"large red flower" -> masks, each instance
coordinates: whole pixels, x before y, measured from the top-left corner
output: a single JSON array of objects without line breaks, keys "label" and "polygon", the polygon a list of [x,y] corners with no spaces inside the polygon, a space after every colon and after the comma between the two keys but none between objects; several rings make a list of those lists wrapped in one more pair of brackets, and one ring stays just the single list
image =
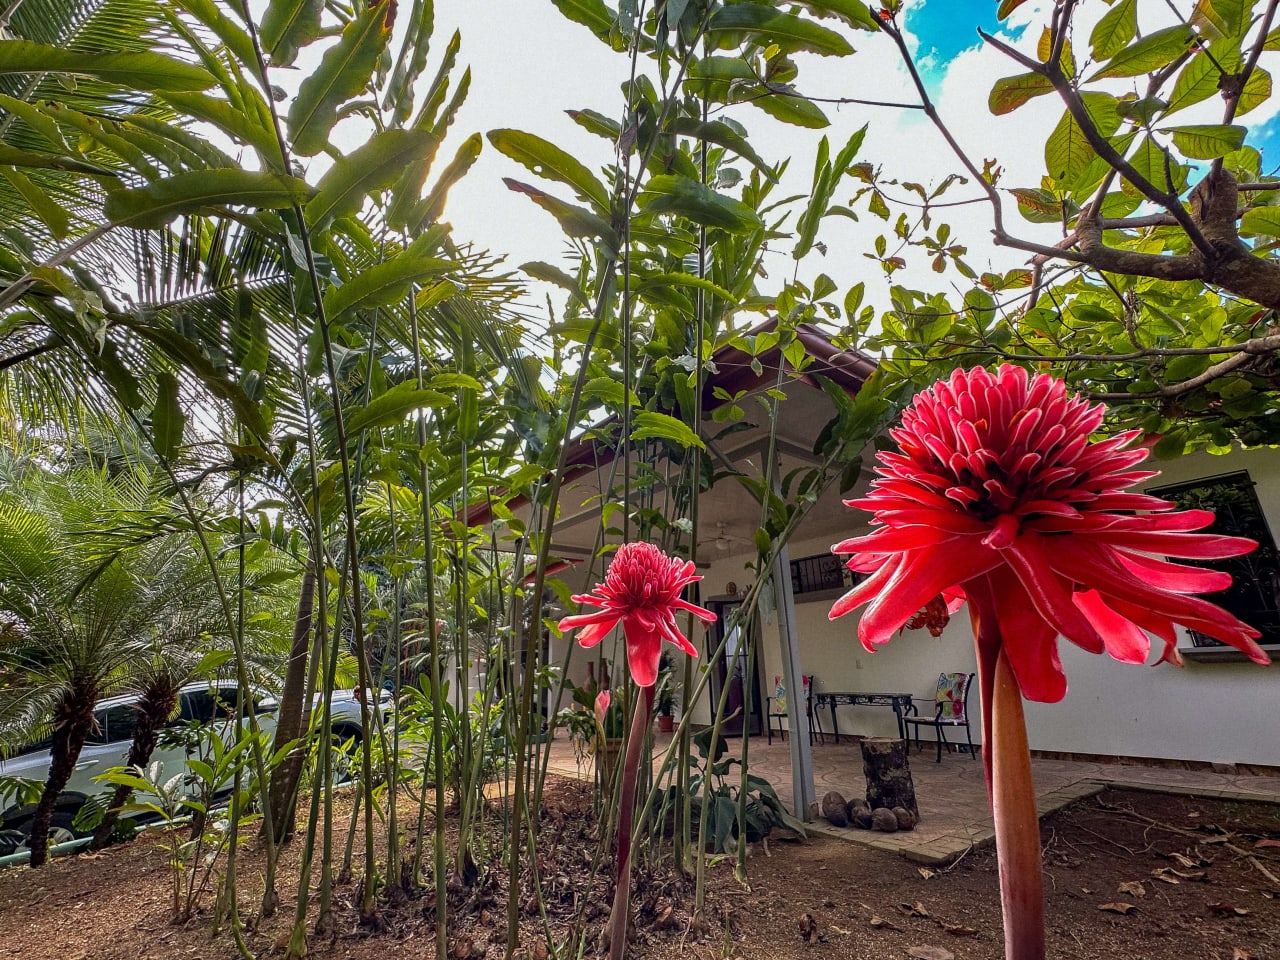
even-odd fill
[{"label": "large red flower", "polygon": [[[869,496],[846,504],[873,512],[872,533],[835,544],[833,552],[853,555],[848,568],[870,575],[832,606],[832,620],[867,602],[858,633],[868,651],[882,643],[937,594],[959,587],[976,603],[989,604],[1022,695],[1037,701],[1060,701],[1067,688],[1056,645],[1059,634],[1084,649],[1137,664],[1149,655],[1148,632],[1164,640],[1162,660],[1177,661],[1175,622],[1233,645],[1261,664],[1270,661],[1253,640],[1259,633],[1223,609],[1191,594],[1222,589],[1230,584],[1230,575],[1161,558],[1217,559],[1248,553],[1256,544],[1252,540],[1195,533],[1215,519],[1209,511],[1172,512],[1175,503],[1125,490],[1157,474],[1131,469],[1147,457],[1147,450],[1130,446],[1138,430],[1092,443],[1089,436],[1101,426],[1105,408],[1071,394],[1060,380],[1007,365],[994,370],[960,370],[917,396],[892,434],[901,451],[883,453]],[[981,660],[995,652],[979,650]]]},{"label": "large red flower", "polygon": [[578,641],[584,647],[595,646],[621,622],[626,639],[628,662],[633,680],[641,687],[652,687],[656,681],[663,639],[675,645],[691,656],[697,656],[697,651],[679,629],[676,622],[676,611],[691,612],[705,622],[714,622],[716,614],[680,598],[684,587],[701,579],[693,562],[669,557],[651,543],[625,543],[618,550],[611,561],[604,580],[592,594],[572,596],[575,602],[602,608],[598,611],[565,617],[558,624],[562,631],[579,628]]}]

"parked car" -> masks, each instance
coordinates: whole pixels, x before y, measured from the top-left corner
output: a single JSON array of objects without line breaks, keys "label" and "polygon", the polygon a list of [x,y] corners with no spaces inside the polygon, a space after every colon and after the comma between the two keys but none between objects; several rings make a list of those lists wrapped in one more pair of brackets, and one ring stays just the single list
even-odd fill
[{"label": "parked car", "polygon": [[[137,694],[116,696],[100,702],[95,711],[96,728],[85,743],[66,788],[59,797],[51,822],[50,841],[56,843],[72,839],[77,835],[73,825],[77,813],[89,798],[113,788],[93,779],[111,768],[127,763],[137,718]],[[190,684],[180,691],[179,708],[170,726],[193,723],[223,725],[222,736],[228,740],[233,734],[233,724],[239,690],[234,682],[221,682]],[[45,782],[51,762],[50,742],[47,737],[0,761],[0,777]],[[335,690],[331,702],[331,730],[336,742],[359,741],[361,734],[360,704],[355,691]],[[17,803],[10,797],[0,801],[11,805],[0,811],[0,854],[10,852],[19,833],[25,839],[35,807],[34,803]],[[162,735],[150,762],[160,762],[167,773],[184,770],[189,754],[179,738]],[[266,691],[254,690],[251,706],[260,727],[270,735],[275,729],[279,702]],[[384,717],[390,715],[391,695],[382,691],[378,706]],[[322,702],[317,695],[313,708],[318,711]]]}]

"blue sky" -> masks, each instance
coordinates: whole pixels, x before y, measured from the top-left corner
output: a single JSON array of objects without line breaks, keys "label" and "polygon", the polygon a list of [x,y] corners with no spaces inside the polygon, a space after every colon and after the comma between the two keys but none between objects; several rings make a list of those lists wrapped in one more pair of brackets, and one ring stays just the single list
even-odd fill
[{"label": "blue sky", "polygon": [[[996,16],[997,4],[989,0],[928,0],[922,4],[907,8],[906,27],[918,36],[920,44],[920,55],[929,57],[930,79],[938,79],[942,68],[959,53],[981,42],[976,30],[980,27],[988,32],[994,32],[1001,28]],[[1014,34],[1022,32],[1020,27]]]}]

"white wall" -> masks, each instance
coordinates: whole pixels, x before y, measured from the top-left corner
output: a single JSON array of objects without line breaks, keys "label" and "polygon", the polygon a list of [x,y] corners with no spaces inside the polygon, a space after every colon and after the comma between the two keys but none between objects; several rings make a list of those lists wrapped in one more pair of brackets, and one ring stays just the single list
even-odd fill
[{"label": "white wall", "polygon": [[[1187,662],[1185,667],[1126,665],[1059,641],[1068,681],[1068,694],[1060,704],[1027,704],[1028,732],[1032,749],[1093,754],[1280,766],[1280,664],[1266,669],[1250,663]],[[818,692],[842,690],[904,692],[930,699],[939,672],[977,669],[967,613],[961,609],[937,640],[923,630],[906,632],[869,654],[856,638],[857,613],[829,623],[830,599],[796,604],[802,671],[815,674]],[[1157,465],[1163,472],[1153,486],[1248,469],[1274,534],[1280,534],[1280,450],[1256,450],[1219,457],[1200,454]],[[839,714],[841,731],[877,736],[895,733],[892,710],[880,707],[844,707]],[[703,598],[722,595],[729,580],[740,586],[752,580],[742,555],[722,559],[704,571]],[[782,674],[776,617],[764,625],[761,673],[762,695],[772,691],[774,676]],[[828,537],[791,544],[791,559],[823,553],[833,542],[859,532],[858,514],[851,510],[848,529],[832,530]],[[711,714],[705,700],[696,706],[695,721],[708,722]],[[698,635],[694,644],[706,652],[705,639]],[[822,726],[829,731],[830,717],[823,713]],[[970,715],[980,717],[976,699]],[[975,723],[974,741],[981,739]]]}]

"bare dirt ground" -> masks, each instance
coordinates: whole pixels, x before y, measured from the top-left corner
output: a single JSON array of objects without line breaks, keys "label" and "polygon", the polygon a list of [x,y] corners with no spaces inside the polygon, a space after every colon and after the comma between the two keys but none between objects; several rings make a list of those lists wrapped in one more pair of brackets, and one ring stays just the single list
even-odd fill
[{"label": "bare dirt ground", "polygon": [[[1110,790],[1042,821],[1050,956],[1056,960],[1196,960],[1277,960],[1280,948],[1280,806]],[[751,858],[751,890],[739,887],[726,860],[713,867],[707,929],[700,937],[689,933],[690,884],[668,872],[637,877],[637,932],[629,956],[657,960],[685,957],[769,960],[776,958],[916,958],[920,960],[996,960],[1003,955],[995,855],[988,850],[973,851],[948,868],[921,868],[900,857],[839,840],[820,838],[801,843],[776,840]],[[100,854],[55,861],[41,870],[13,869],[0,873],[0,955],[35,960],[221,960],[237,955],[227,935],[211,938],[209,911],[184,924],[170,924],[167,853],[151,835]],[[589,800],[584,786],[560,780],[549,790],[540,864],[552,934],[566,933],[584,898],[589,943],[607,913],[610,887],[606,869],[593,871]],[[428,894],[384,907],[385,932],[372,936],[356,924],[357,882],[338,886],[334,934],[310,939],[311,956],[329,960],[434,956],[434,907]],[[505,939],[506,893],[501,867],[496,865],[470,889],[451,893],[450,957],[500,957]],[[258,957],[279,956],[292,913],[298,851],[291,847],[282,859],[281,911],[246,935],[247,946]],[[530,959],[544,956],[536,900],[523,896],[521,953]],[[261,894],[260,861],[248,848],[241,875],[241,903],[247,917]]]}]

